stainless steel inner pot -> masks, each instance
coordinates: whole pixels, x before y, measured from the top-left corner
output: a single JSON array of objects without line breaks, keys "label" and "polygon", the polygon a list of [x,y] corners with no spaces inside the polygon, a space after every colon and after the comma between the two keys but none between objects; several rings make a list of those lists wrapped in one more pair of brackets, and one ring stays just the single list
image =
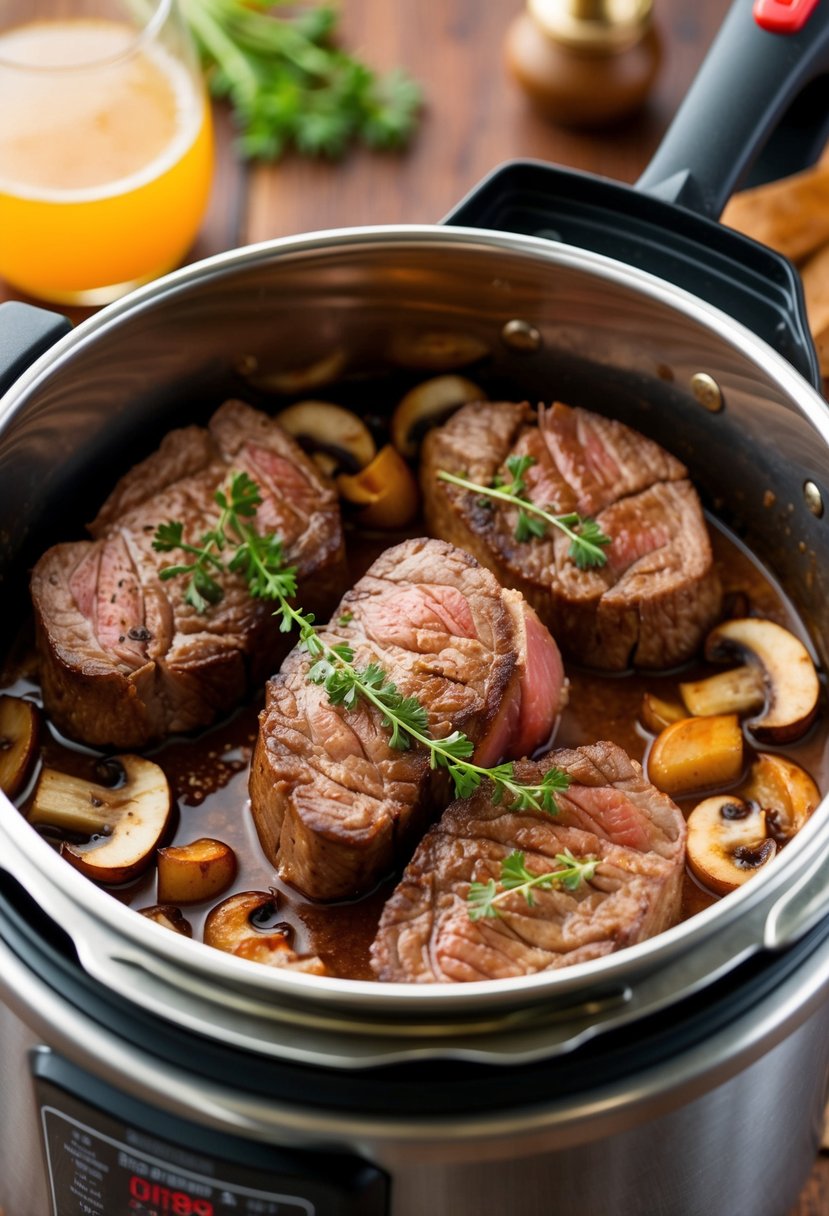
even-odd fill
[{"label": "stainless steel inner pot", "polygon": [[[12,1216],[42,1216],[49,1202],[47,1182],[36,1167],[38,1117],[29,1077],[56,1057],[105,1088],[165,1111],[164,1119],[272,1146],[358,1154],[390,1177],[392,1216],[513,1211],[547,1216],[556,1200],[589,1216],[782,1216],[813,1160],[826,1090],[829,959],[820,924],[828,908],[829,833],[826,801],[760,880],[657,938],[594,963],[514,981],[416,987],[363,983],[272,971],[169,933],[117,902],[71,869],[4,799],[0,803],[0,866],[71,939],[85,978],[151,1022],[159,1039],[185,1031],[192,1048],[175,1064],[74,1005],[0,941],[0,1047],[4,1092],[24,1095],[15,1120],[0,1119],[0,1157]],[[819,662],[829,649],[826,520],[818,506],[829,490],[829,429],[824,402],[779,355],[715,306],[611,260],[538,239],[414,226],[333,232],[245,249],[179,272],[99,313],[34,363],[0,402],[0,552],[6,611],[24,611],[26,566],[46,544],[75,533],[114,480],[174,425],[205,417],[227,394],[244,395],[244,377],[305,367],[338,350],[349,390],[390,369],[395,337],[414,331],[451,330],[475,335],[489,346],[489,376],[513,396],[563,400],[616,415],[657,439],[688,464],[704,499],[773,570],[808,626]],[[443,1070],[485,1069],[486,1108],[441,1114],[441,1080],[429,1116],[406,1109],[406,1085],[397,1083],[385,1114],[367,1110],[372,1081],[410,1068],[440,1077]],[[522,1106],[497,1080],[571,1066],[584,1067],[583,1083],[562,1093],[551,1070],[549,1098]],[[249,1091],[239,1078],[250,1059],[266,1070],[297,1069],[300,1079],[289,1095]],[[354,1092],[350,1111],[328,1109],[313,1087],[323,1073]],[[221,1083],[204,1075],[199,1044],[213,1044],[238,1062]],[[697,1034],[648,1054],[655,1026],[687,1024],[691,1007]],[[610,1082],[603,1061],[629,1045],[631,1073]],[[698,390],[700,374],[714,380],[722,407],[711,412]],[[722,1015],[707,1037],[699,1038],[706,1006]],[[724,987],[739,1007],[723,1025]],[[757,975],[782,975],[754,997]],[[756,1169],[734,1165],[746,1145]]]},{"label": "stainless steel inner pot", "polygon": [[[173,426],[206,416],[225,395],[245,392],[244,377],[297,369],[339,351],[343,384],[354,386],[390,368],[396,337],[413,331],[450,330],[475,335],[491,350],[489,372],[512,396],[563,400],[613,414],[657,439],[687,463],[707,505],[725,519],[776,574],[809,627],[819,660],[829,646],[827,522],[815,503],[829,492],[829,422],[823,401],[774,351],[711,304],[608,259],[533,238],[429,227],[344,230],[267,244],[214,258],[136,293],[86,322],[33,365],[3,399],[0,417],[0,516],[7,603],[15,603],[16,577],[43,544],[73,533],[118,476]],[[415,986],[364,983],[272,971],[179,938],[129,911],[64,864],[6,802],[0,809],[0,859],[56,922],[67,927],[87,971],[142,1005],[198,1029],[277,1055],[347,1067],[425,1053],[488,1059],[545,1055],[671,1003],[757,951],[783,951],[817,921],[829,906],[823,891],[829,844],[825,803],[760,881],[748,884],[703,913],[650,941],[589,964],[511,981]],[[715,381],[722,407],[711,412],[698,388],[701,374]]]}]

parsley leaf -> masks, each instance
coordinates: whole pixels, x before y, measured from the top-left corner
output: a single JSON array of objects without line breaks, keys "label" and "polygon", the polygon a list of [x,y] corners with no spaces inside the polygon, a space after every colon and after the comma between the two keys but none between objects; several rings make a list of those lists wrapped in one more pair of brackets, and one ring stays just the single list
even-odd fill
[{"label": "parsley leaf", "polygon": [[271,0],[181,0],[183,14],[197,43],[212,94],[229,102],[240,130],[239,149],[245,158],[274,161],[291,147],[308,156],[341,157],[357,140],[374,149],[402,148],[413,134],[421,101],[421,88],[400,69],[380,75],[333,43],[338,11],[330,5],[279,13]]}]

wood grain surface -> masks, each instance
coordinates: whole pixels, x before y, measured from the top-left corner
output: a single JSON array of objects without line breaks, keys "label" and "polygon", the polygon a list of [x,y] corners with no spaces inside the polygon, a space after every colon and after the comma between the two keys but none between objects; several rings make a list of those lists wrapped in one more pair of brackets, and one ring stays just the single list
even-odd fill
[{"label": "wood grain surface", "polygon": [[[356,151],[340,163],[308,162],[292,156],[273,166],[243,167],[234,151],[232,122],[223,110],[216,111],[217,163],[210,209],[189,261],[243,244],[305,231],[356,225],[436,222],[493,167],[513,157],[532,157],[632,183],[643,169],[689,85],[726,9],[725,0],[656,0],[656,21],[663,44],[663,67],[647,107],[635,119],[597,133],[577,133],[553,126],[534,113],[503,65],[503,35],[523,0],[442,0],[434,4],[416,0],[343,0],[342,37],[346,45],[377,67],[403,66],[423,83],[426,101],[419,132],[410,150],[397,156]],[[786,1216],[829,1216],[829,1157],[819,1157],[797,1205]],[[0,283],[0,300],[25,298]],[[81,319],[87,311],[69,310],[73,320]],[[19,6],[25,15],[26,0],[13,0]]]}]

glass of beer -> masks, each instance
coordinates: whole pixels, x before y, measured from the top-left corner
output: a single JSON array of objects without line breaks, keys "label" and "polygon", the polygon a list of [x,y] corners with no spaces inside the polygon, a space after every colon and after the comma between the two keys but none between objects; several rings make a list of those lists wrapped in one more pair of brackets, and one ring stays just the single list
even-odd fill
[{"label": "glass of beer", "polygon": [[0,0],[0,276],[16,289],[42,299],[66,304],[101,305],[179,264],[196,237],[209,196],[213,159],[210,113],[194,48],[174,0]]}]

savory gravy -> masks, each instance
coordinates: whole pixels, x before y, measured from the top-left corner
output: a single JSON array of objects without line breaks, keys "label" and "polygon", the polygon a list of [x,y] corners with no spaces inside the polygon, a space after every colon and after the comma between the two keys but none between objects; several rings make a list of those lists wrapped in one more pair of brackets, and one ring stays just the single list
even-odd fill
[{"label": "savory gravy", "polygon": [[[328,905],[312,903],[277,878],[259,846],[248,802],[247,774],[256,734],[261,698],[197,738],[177,738],[148,753],[166,772],[178,808],[173,832],[166,844],[183,844],[204,836],[219,838],[235,850],[239,868],[234,886],[222,894],[222,899],[236,891],[273,889],[278,892],[278,919],[293,926],[295,950],[318,954],[334,976],[373,980],[368,952],[384,902],[393,889],[397,876],[390,876],[375,892],[357,902]],[[677,696],[677,682],[722,669],[696,664],[668,674],[603,675],[567,665],[571,695],[554,744],[573,746],[602,739],[613,740],[637,761],[644,761],[652,738],[638,722],[644,692],[666,697]],[[737,615],[743,615],[747,604],[752,614],[771,618],[806,640],[805,632],[783,592],[748,551],[715,520],[710,529],[727,603],[738,604]],[[829,787],[829,731],[824,713],[804,738],[784,750],[810,774],[823,792]],[[65,741],[50,728],[44,731],[43,763],[93,780],[98,754]],[[362,536],[351,531],[347,541],[353,583],[385,547],[403,538],[400,534]],[[120,888],[109,888],[114,897],[138,909],[157,903],[155,870],[151,869],[141,879]],[[702,888],[692,876],[686,875],[682,915],[688,917],[715,901],[716,896]],[[7,693],[39,697],[36,683],[12,672],[6,678]],[[211,904],[182,906],[182,911],[199,940],[205,918]],[[677,799],[687,812],[700,798]]]}]

